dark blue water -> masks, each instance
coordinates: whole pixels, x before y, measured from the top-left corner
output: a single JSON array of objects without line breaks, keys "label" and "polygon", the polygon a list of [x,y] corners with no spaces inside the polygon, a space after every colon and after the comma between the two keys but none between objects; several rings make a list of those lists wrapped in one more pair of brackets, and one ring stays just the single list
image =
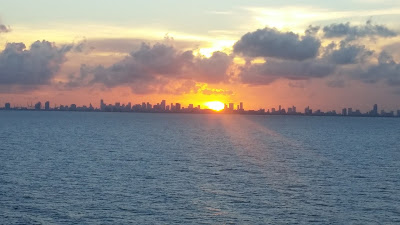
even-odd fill
[{"label": "dark blue water", "polygon": [[400,119],[388,118],[300,117],[219,115],[101,113],[45,112],[4,112],[0,113],[0,224],[237,224],[400,224]]}]

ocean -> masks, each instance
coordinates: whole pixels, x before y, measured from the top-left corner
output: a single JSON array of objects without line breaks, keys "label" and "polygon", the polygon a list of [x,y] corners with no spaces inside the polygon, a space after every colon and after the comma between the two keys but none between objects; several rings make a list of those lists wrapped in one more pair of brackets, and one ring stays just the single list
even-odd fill
[{"label": "ocean", "polygon": [[400,118],[311,117],[299,116],[261,116],[201,114],[84,113],[80,112],[0,111],[0,224],[339,224],[400,224]]}]

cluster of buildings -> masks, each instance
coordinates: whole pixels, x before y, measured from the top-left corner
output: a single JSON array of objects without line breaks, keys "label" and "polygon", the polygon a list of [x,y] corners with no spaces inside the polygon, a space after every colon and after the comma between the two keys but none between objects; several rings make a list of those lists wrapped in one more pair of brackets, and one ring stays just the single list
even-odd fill
[{"label": "cluster of buildings", "polygon": [[196,106],[192,105],[194,104],[189,104],[186,108],[179,103],[172,103],[169,105],[167,105],[166,100],[162,100],[161,103],[154,104],[154,105],[148,102],[143,102],[140,104],[136,104],[132,105],[131,103],[121,105],[118,101],[114,105],[110,104],[105,104],[103,100],[101,100],[100,103],[100,107],[99,111],[108,112],[160,112],[158,113],[167,112],[198,112],[202,111],[200,105]]},{"label": "cluster of buildings", "polygon": [[387,112],[384,110],[380,110],[382,111],[378,112],[378,105],[374,103],[373,109],[365,113],[362,113],[359,109],[353,110],[353,108],[343,108],[341,113],[337,113],[336,110],[328,111],[329,112],[324,112],[320,110],[319,109],[314,111],[308,106],[305,108],[303,113],[299,112],[296,111],[296,107],[295,106],[289,107],[286,112],[286,110],[280,106],[279,105],[279,109],[272,108],[272,109],[267,111],[266,114],[275,115],[297,115],[320,116],[342,116],[365,117],[396,117],[394,116],[400,117],[400,110],[397,110],[396,115],[394,111]]},{"label": "cluster of buildings", "polygon": [[[76,104],[55,106],[51,109],[50,102],[46,101],[43,106],[41,102],[38,102],[34,105],[26,107],[11,107],[11,103],[5,103],[4,108],[0,108],[0,110],[21,110],[56,111],[85,111],[90,112],[94,111],[99,112],[140,112],[163,113],[215,113],[217,112],[210,109],[202,109],[200,105],[195,106],[191,103],[185,107],[178,103],[173,103],[167,104],[164,99],[160,103],[154,104],[147,102],[143,102],[140,104],[122,104],[118,102],[114,104],[106,104],[102,99],[100,102],[100,108],[94,108],[91,103],[89,106],[84,105],[82,106],[77,106]],[[236,108],[234,103],[225,104],[225,108],[217,113],[236,114],[274,115],[295,115],[318,116],[342,116],[365,117],[400,117],[400,110],[387,112],[384,110],[378,111],[378,106],[376,103],[371,110],[363,114],[360,110],[351,108],[343,108],[340,114],[334,110],[326,112],[319,110],[314,111],[310,107],[306,107],[303,112],[298,112],[296,107],[294,106],[285,109],[280,104],[278,108],[272,108],[265,111],[265,109],[253,110],[245,110],[243,106],[243,102],[236,105]]]}]

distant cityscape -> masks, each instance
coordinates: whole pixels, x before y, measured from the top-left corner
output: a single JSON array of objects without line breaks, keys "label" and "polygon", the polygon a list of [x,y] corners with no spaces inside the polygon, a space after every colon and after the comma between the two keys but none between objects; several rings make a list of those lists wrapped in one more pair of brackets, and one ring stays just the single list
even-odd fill
[{"label": "distant cityscape", "polygon": [[46,101],[43,105],[40,101],[35,104],[28,105],[27,107],[15,106],[11,107],[11,103],[7,102],[0,110],[31,111],[69,111],[92,112],[129,112],[152,113],[203,113],[226,114],[242,114],[265,115],[294,115],[317,116],[342,116],[365,117],[400,117],[400,110],[387,112],[384,110],[378,111],[378,105],[374,104],[371,110],[363,113],[359,109],[347,108],[343,108],[340,113],[333,110],[325,112],[320,110],[314,110],[309,107],[306,107],[303,112],[298,111],[295,106],[289,107],[286,109],[279,105],[278,108],[251,110],[245,110],[242,102],[236,105],[233,103],[225,104],[224,110],[216,111],[208,108],[202,109],[200,105],[194,106],[194,104],[190,104],[186,107],[184,107],[179,103],[166,104],[166,100],[162,100],[160,103],[154,104],[147,102],[143,102],[140,104],[121,104],[119,101],[114,104],[107,104],[102,100],[100,100],[100,108],[93,107],[92,104],[80,106],[75,104],[50,107],[50,102]]}]

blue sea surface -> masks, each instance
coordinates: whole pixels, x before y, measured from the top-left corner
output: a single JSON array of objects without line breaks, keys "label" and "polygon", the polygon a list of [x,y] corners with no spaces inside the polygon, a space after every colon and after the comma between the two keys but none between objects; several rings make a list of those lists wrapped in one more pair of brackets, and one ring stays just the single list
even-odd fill
[{"label": "blue sea surface", "polygon": [[116,113],[39,112],[0,111],[0,224],[339,224],[400,224],[400,119],[394,118],[307,117],[301,116],[268,116]]}]

